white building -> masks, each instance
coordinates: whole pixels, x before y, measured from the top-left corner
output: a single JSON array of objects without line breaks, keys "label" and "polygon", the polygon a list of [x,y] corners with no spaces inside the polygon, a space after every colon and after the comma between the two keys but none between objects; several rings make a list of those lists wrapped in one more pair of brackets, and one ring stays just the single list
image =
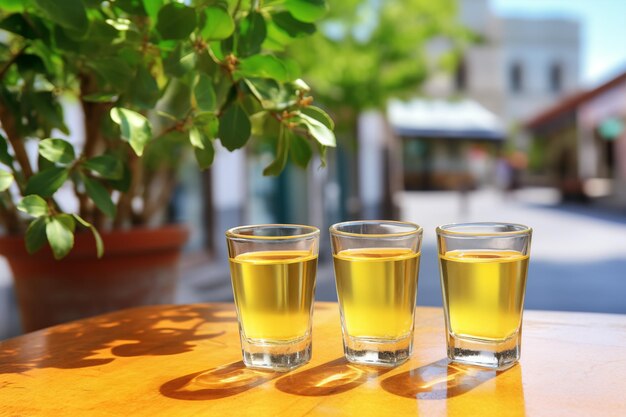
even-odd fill
[{"label": "white building", "polygon": [[[507,18],[494,15],[487,0],[459,0],[459,20],[481,38],[479,42],[470,46],[465,51],[456,74],[437,74],[426,88],[426,93],[438,97],[447,97],[458,95],[475,100],[502,118],[507,126],[528,118],[538,111],[555,103],[558,99],[579,89],[580,61],[580,25],[576,20],[568,18]],[[445,50],[445,42],[433,45],[432,52],[435,56]]]}]

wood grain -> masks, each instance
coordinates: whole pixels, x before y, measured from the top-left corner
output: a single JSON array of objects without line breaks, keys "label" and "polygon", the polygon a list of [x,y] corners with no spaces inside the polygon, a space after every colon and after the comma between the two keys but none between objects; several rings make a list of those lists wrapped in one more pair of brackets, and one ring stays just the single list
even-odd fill
[{"label": "wood grain", "polygon": [[286,374],[249,370],[242,365],[234,307],[229,304],[211,304],[145,307],[117,312],[32,333],[0,343],[0,415],[5,416],[262,416],[386,416],[422,415],[431,416],[626,416],[626,316],[530,311],[525,312],[522,362],[503,373],[449,365],[445,357],[443,313],[439,308],[418,308],[414,352],[410,361],[392,370],[352,366],[343,359],[338,309],[334,303],[317,303],[314,316],[313,359],[310,364]]}]

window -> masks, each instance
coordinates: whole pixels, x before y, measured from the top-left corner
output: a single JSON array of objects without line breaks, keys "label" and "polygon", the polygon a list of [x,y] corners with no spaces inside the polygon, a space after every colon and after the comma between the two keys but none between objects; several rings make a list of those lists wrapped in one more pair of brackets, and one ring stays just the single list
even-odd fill
[{"label": "window", "polygon": [[558,93],[562,91],[563,85],[563,76],[562,65],[559,63],[553,63],[549,69],[549,83],[550,91],[554,93]]},{"label": "window", "polygon": [[515,62],[511,65],[509,73],[510,89],[513,92],[518,93],[522,91],[523,87],[523,69],[521,63]]}]

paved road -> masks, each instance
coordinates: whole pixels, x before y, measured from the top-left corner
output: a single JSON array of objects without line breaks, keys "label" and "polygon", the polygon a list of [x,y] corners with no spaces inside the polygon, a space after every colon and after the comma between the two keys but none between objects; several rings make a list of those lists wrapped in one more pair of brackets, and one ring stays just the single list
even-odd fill
[{"label": "paved road", "polygon": [[[558,205],[556,196],[551,190],[522,190],[507,199],[497,192],[487,190],[472,192],[463,200],[457,193],[439,192],[407,192],[397,196],[402,211],[401,218],[421,224],[425,230],[419,278],[418,305],[441,305],[441,297],[436,249],[435,226],[446,223],[469,221],[506,221],[526,224],[534,228],[525,308],[536,309],[619,313],[626,314],[626,214],[611,213],[585,206]],[[225,258],[211,263],[188,263],[184,269],[178,296],[179,303],[232,300],[228,268]],[[0,339],[17,332],[15,305],[8,280],[2,278],[7,272],[0,275]],[[324,256],[319,265],[316,299],[324,301],[336,301],[332,268],[328,256]],[[4,269],[0,263],[0,273]]]}]

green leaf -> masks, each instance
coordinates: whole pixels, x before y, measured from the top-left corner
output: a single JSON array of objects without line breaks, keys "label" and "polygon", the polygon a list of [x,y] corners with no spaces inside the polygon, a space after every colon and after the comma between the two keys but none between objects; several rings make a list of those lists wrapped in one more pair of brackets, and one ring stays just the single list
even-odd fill
[{"label": "green leaf", "polygon": [[190,130],[189,134],[189,138],[190,142],[194,148],[194,151],[196,159],[200,168],[203,169],[210,167],[213,162],[214,158],[214,148],[212,143],[210,139],[203,134],[202,131],[195,127]]},{"label": "green leaf", "polygon": [[204,146],[203,136],[200,130],[196,128],[192,128],[189,132],[189,139],[192,146],[200,149],[204,149],[205,145]]},{"label": "green leaf", "polygon": [[37,195],[28,195],[23,198],[17,206],[17,209],[34,217],[40,217],[48,214],[49,212],[48,204],[44,199]]},{"label": "green leaf", "polygon": [[112,200],[110,195],[106,188],[99,182],[86,176],[81,176],[84,183],[87,194],[98,208],[106,215],[110,218],[114,218],[116,213],[116,207]]},{"label": "green leaf", "polygon": [[316,32],[316,26],[311,23],[307,23],[296,19],[288,12],[280,12],[272,15],[272,20],[274,24],[291,38],[297,38],[307,36]]},{"label": "green leaf", "polygon": [[26,232],[25,239],[26,248],[28,253],[32,254],[36,252],[45,244],[46,240],[46,229],[47,217],[39,217],[30,222]]},{"label": "green leaf", "polygon": [[81,97],[82,100],[87,102],[102,103],[109,103],[113,102],[117,100],[119,96],[118,94],[110,93],[95,93],[93,94],[85,95]]},{"label": "green leaf", "polygon": [[121,160],[111,155],[100,155],[87,160],[82,163],[83,167],[97,173],[102,177],[107,179],[118,180],[122,178],[123,174],[123,164]]},{"label": "green leaf", "polygon": [[325,0],[285,0],[285,8],[298,20],[305,22],[314,22],[320,19],[326,14],[328,7]]},{"label": "green leaf", "polygon": [[238,68],[238,74],[245,77],[250,77],[269,78],[284,82],[289,80],[287,65],[282,61],[276,57],[271,55],[255,55],[253,56],[242,60]]},{"label": "green leaf", "polygon": [[128,192],[130,188],[132,177],[130,170],[125,164],[122,164],[122,174],[120,179],[114,180],[108,180],[107,183],[114,189],[118,191],[124,192]]},{"label": "green leaf", "polygon": [[80,0],[65,0],[61,1],[57,0],[34,0],[39,9],[45,13],[52,21],[65,28],[77,32],[78,35],[83,34],[87,31],[89,22],[88,21],[86,11],[83,2]]},{"label": "green leaf", "polygon": [[79,223],[85,227],[90,229],[94,237],[96,245],[97,255],[98,259],[102,257],[104,253],[104,247],[103,242],[101,236],[96,228],[90,223],[85,220],[77,214],[73,214],[73,216]]},{"label": "green leaf", "polygon": [[69,164],[73,162],[75,158],[75,152],[73,146],[68,142],[62,139],[45,139],[39,142],[39,154],[49,161],[64,164]]},{"label": "green leaf", "polygon": [[43,61],[42,58],[37,55],[33,54],[21,54],[15,59],[15,63],[21,75],[22,74],[27,74],[30,72],[43,74],[47,74],[47,70]]},{"label": "green leaf", "polygon": [[292,135],[292,138],[290,148],[290,154],[293,161],[299,166],[303,168],[306,168],[312,156],[312,150],[309,142],[305,139],[297,135]]},{"label": "green leaf", "polygon": [[243,57],[250,56],[261,52],[261,46],[267,35],[267,29],[265,21],[262,15],[257,12],[251,12],[241,21],[239,31],[239,37],[237,47],[238,56]]},{"label": "green leaf", "polygon": [[160,91],[156,81],[146,67],[140,66],[130,86],[129,93],[131,101],[134,105],[142,109],[153,109],[160,96]]},{"label": "green leaf", "polygon": [[38,37],[36,31],[27,21],[21,13],[15,13],[8,16],[1,21],[0,22],[0,28],[12,33],[16,34],[26,39],[35,39]]},{"label": "green leaf", "polygon": [[155,21],[158,15],[158,13],[163,4],[163,0],[151,0],[147,1],[144,1],[144,7],[147,14],[153,21]]},{"label": "green leaf", "polygon": [[198,77],[198,80],[194,88],[194,94],[197,105],[199,110],[204,111],[211,111],[216,110],[217,104],[216,95],[212,83],[211,79],[205,74],[201,73]]},{"label": "green leaf", "polygon": [[0,170],[0,192],[2,192],[8,190],[14,180],[13,174],[5,171],[4,170]]},{"label": "green leaf", "polygon": [[203,112],[195,115],[193,122],[194,127],[197,127],[207,138],[211,139],[215,139],[218,133],[219,124],[219,120],[215,114],[211,112]]},{"label": "green leaf", "polygon": [[267,110],[283,110],[290,106],[295,105],[297,102],[296,90],[291,83],[282,85],[271,79],[251,78],[247,78],[243,80],[254,96],[260,101],[263,108]]},{"label": "green leaf", "polygon": [[63,184],[67,180],[69,172],[67,168],[59,167],[53,167],[41,171],[29,178],[25,190],[24,195],[36,194],[44,198],[52,196]]},{"label": "green leaf", "polygon": [[13,158],[10,154],[8,150],[8,143],[6,138],[0,133],[0,162],[8,166],[8,167],[12,167],[13,162]]},{"label": "green leaf", "polygon": [[206,40],[220,40],[225,39],[232,35],[235,27],[234,21],[228,11],[220,7],[207,7],[204,12],[205,14],[205,22],[201,32],[202,37]]},{"label": "green leaf", "polygon": [[300,114],[300,118],[302,123],[307,129],[312,136],[321,144],[325,146],[334,147],[336,146],[336,139],[334,133],[326,126],[321,122],[317,120],[312,117],[305,114]]},{"label": "green leaf", "polygon": [[196,26],[196,14],[193,8],[188,7],[180,3],[170,3],[165,5],[159,10],[157,20],[156,29],[163,39],[185,39],[193,32]]},{"label": "green leaf", "polygon": [[48,218],[48,219],[45,229],[47,238],[54,255],[55,259],[60,259],[66,256],[72,248],[74,244],[73,226],[74,222],[73,218],[68,215],[61,214]]},{"label": "green leaf", "polygon": [[224,147],[230,151],[241,148],[249,139],[251,132],[251,125],[248,117],[244,110],[238,103],[230,107],[225,111],[220,120],[218,134],[220,140]]},{"label": "green leaf", "polygon": [[110,58],[88,62],[88,65],[94,69],[101,77],[118,91],[124,92],[132,78],[133,70],[125,60],[119,57],[110,57]]},{"label": "green leaf", "polygon": [[275,176],[281,173],[285,166],[288,158],[289,153],[290,141],[290,132],[284,129],[281,124],[280,132],[278,138],[277,148],[276,152],[276,156],[273,162],[263,170],[263,175],[273,175]]},{"label": "green leaf", "polygon": [[122,139],[123,139],[129,142],[132,148],[138,156],[142,155],[145,146],[151,138],[152,136],[151,126],[148,120],[142,115],[131,110],[119,107],[116,107],[111,109],[110,115],[112,120],[120,126]]},{"label": "green leaf", "polygon": [[313,106],[309,106],[301,109],[301,113],[305,114],[320,122],[325,125],[328,129],[334,130],[334,123],[328,114],[318,107]]}]

